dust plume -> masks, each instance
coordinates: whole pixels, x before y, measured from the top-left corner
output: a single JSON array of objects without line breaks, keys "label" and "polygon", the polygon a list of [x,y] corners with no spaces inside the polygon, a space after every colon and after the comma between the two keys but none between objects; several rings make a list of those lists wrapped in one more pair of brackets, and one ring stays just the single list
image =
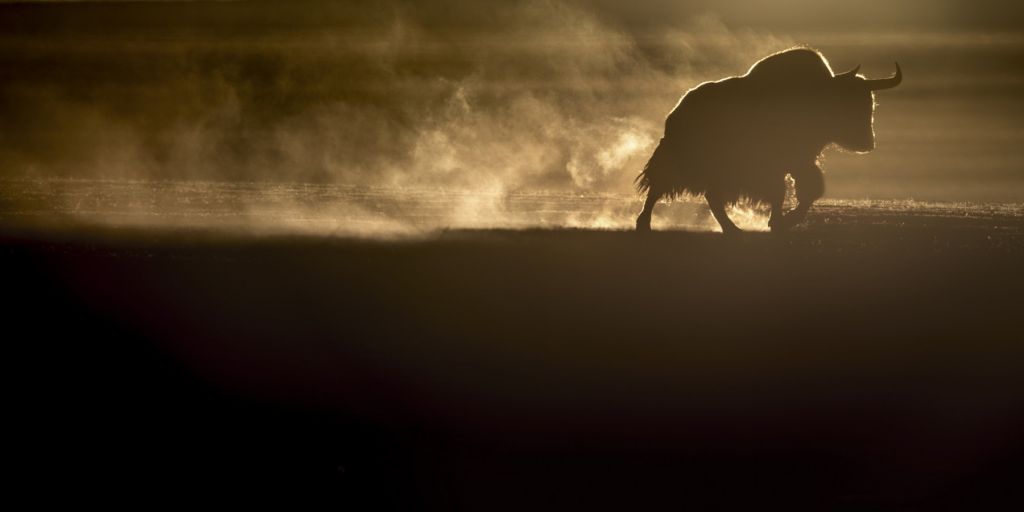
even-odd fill
[{"label": "dust plume", "polygon": [[[680,26],[639,35],[623,30],[576,4],[554,1],[530,1],[497,8],[460,27],[440,22],[428,10],[394,2],[346,26],[344,13],[327,10],[339,23],[286,26],[267,31],[196,29],[171,23],[162,31],[141,33],[130,26],[108,34],[71,27],[46,42],[28,35],[6,36],[0,44],[8,60],[20,55],[23,73],[3,87],[5,146],[0,155],[6,178],[267,183],[300,183],[411,191],[442,190],[452,202],[436,226],[505,226],[517,223],[506,207],[513,195],[547,192],[581,195],[619,195],[621,201],[632,201],[630,184],[660,136],[663,118],[684,91],[711,76],[741,73],[760,56],[791,45],[792,41],[756,31],[732,31],[713,16],[696,16]],[[568,221],[575,226],[629,227],[633,204],[621,212],[599,211]],[[239,213],[261,210],[259,195],[239,205]],[[408,217],[402,211],[378,211],[382,219]],[[319,215],[337,206],[303,205]]]}]

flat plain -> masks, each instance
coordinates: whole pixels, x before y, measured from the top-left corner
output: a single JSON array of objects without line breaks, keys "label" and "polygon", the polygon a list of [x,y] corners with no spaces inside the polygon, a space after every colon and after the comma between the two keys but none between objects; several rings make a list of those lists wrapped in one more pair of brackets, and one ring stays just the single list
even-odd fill
[{"label": "flat plain", "polygon": [[1024,222],[1018,206],[826,201],[800,229],[784,234],[753,232],[734,237],[668,226],[647,236],[623,229],[547,228],[436,229],[412,235],[360,236],[307,231],[234,229],[213,225],[90,222],[81,216],[32,214],[8,201],[0,243],[5,276],[16,428],[30,465],[54,487],[105,496],[110,487],[178,498],[212,490],[224,496],[327,500],[371,509],[710,508],[776,504],[809,509],[956,509],[1020,499],[1016,476],[1024,457],[1024,352],[1019,324],[1024,298]]}]

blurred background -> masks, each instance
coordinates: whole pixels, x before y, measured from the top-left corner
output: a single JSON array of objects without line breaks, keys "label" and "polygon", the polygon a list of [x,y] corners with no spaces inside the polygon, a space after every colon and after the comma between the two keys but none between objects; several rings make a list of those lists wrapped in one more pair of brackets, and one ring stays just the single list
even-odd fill
[{"label": "blurred background", "polygon": [[[495,2],[379,0],[341,2],[0,2],[0,269],[4,267],[10,392],[16,477],[38,485],[31,499],[70,498],[185,500],[212,490],[231,499],[330,499],[356,510],[662,509],[750,510],[776,501],[788,510],[1015,510],[1024,455],[1024,357],[1020,357],[1024,238],[1024,9],[1006,1],[788,1],[548,0]],[[859,65],[867,77],[888,76],[901,63],[904,85],[877,95],[877,150],[863,156],[826,151],[827,194],[802,227],[785,236],[709,234],[715,224],[697,201],[659,205],[651,237],[626,232],[640,207],[632,183],[662,134],[664,118],[688,88],[745,71],[760,58],[796,44],[820,49],[838,73]],[[377,238],[380,233],[430,233],[393,242]],[[287,236],[263,236],[267,227],[282,228]]]},{"label": "blurred background", "polygon": [[1010,202],[1024,200],[1024,9],[1011,2],[951,0],[831,2],[796,0],[770,2],[544,0],[489,3],[455,0],[420,2],[389,0],[336,2],[3,2],[0,10],[0,175],[11,180],[56,178],[303,183],[385,187],[433,187],[501,195],[531,191],[632,194],[631,184],[662,132],[664,118],[685,91],[701,82],[744,73],[757,59],[798,44],[820,49],[838,73],[858,65],[868,77],[889,76],[898,60],[906,73],[903,86],[877,95],[877,150],[868,156],[827,152],[828,198]]}]

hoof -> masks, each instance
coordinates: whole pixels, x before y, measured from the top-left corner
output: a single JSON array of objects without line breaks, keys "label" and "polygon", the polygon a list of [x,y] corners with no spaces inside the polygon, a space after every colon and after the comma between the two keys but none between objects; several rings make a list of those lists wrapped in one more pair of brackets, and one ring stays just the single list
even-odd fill
[{"label": "hoof", "polygon": [[649,219],[645,221],[638,219],[636,223],[636,232],[651,232],[651,224]]},{"label": "hoof", "polygon": [[784,221],[769,222],[769,228],[772,233],[780,233],[788,231],[792,226],[791,224]]},{"label": "hoof", "polygon": [[802,218],[798,218],[788,215],[774,221],[769,221],[769,227],[772,232],[783,232],[788,230],[799,224]]}]

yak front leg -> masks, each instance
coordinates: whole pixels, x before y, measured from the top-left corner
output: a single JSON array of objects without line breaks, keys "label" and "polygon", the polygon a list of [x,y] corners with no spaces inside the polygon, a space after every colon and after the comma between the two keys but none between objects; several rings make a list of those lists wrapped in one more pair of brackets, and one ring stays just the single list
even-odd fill
[{"label": "yak front leg", "polygon": [[795,189],[798,205],[784,216],[779,227],[785,229],[793,226],[804,220],[809,209],[813,203],[824,195],[824,177],[822,172],[816,164],[812,164],[791,171],[795,184]]},{"label": "yak front leg", "polygon": [[711,211],[716,220],[720,225],[724,234],[729,234],[738,233],[742,231],[734,224],[728,216],[725,210],[726,202],[719,196],[711,192],[707,192],[705,196]]}]

